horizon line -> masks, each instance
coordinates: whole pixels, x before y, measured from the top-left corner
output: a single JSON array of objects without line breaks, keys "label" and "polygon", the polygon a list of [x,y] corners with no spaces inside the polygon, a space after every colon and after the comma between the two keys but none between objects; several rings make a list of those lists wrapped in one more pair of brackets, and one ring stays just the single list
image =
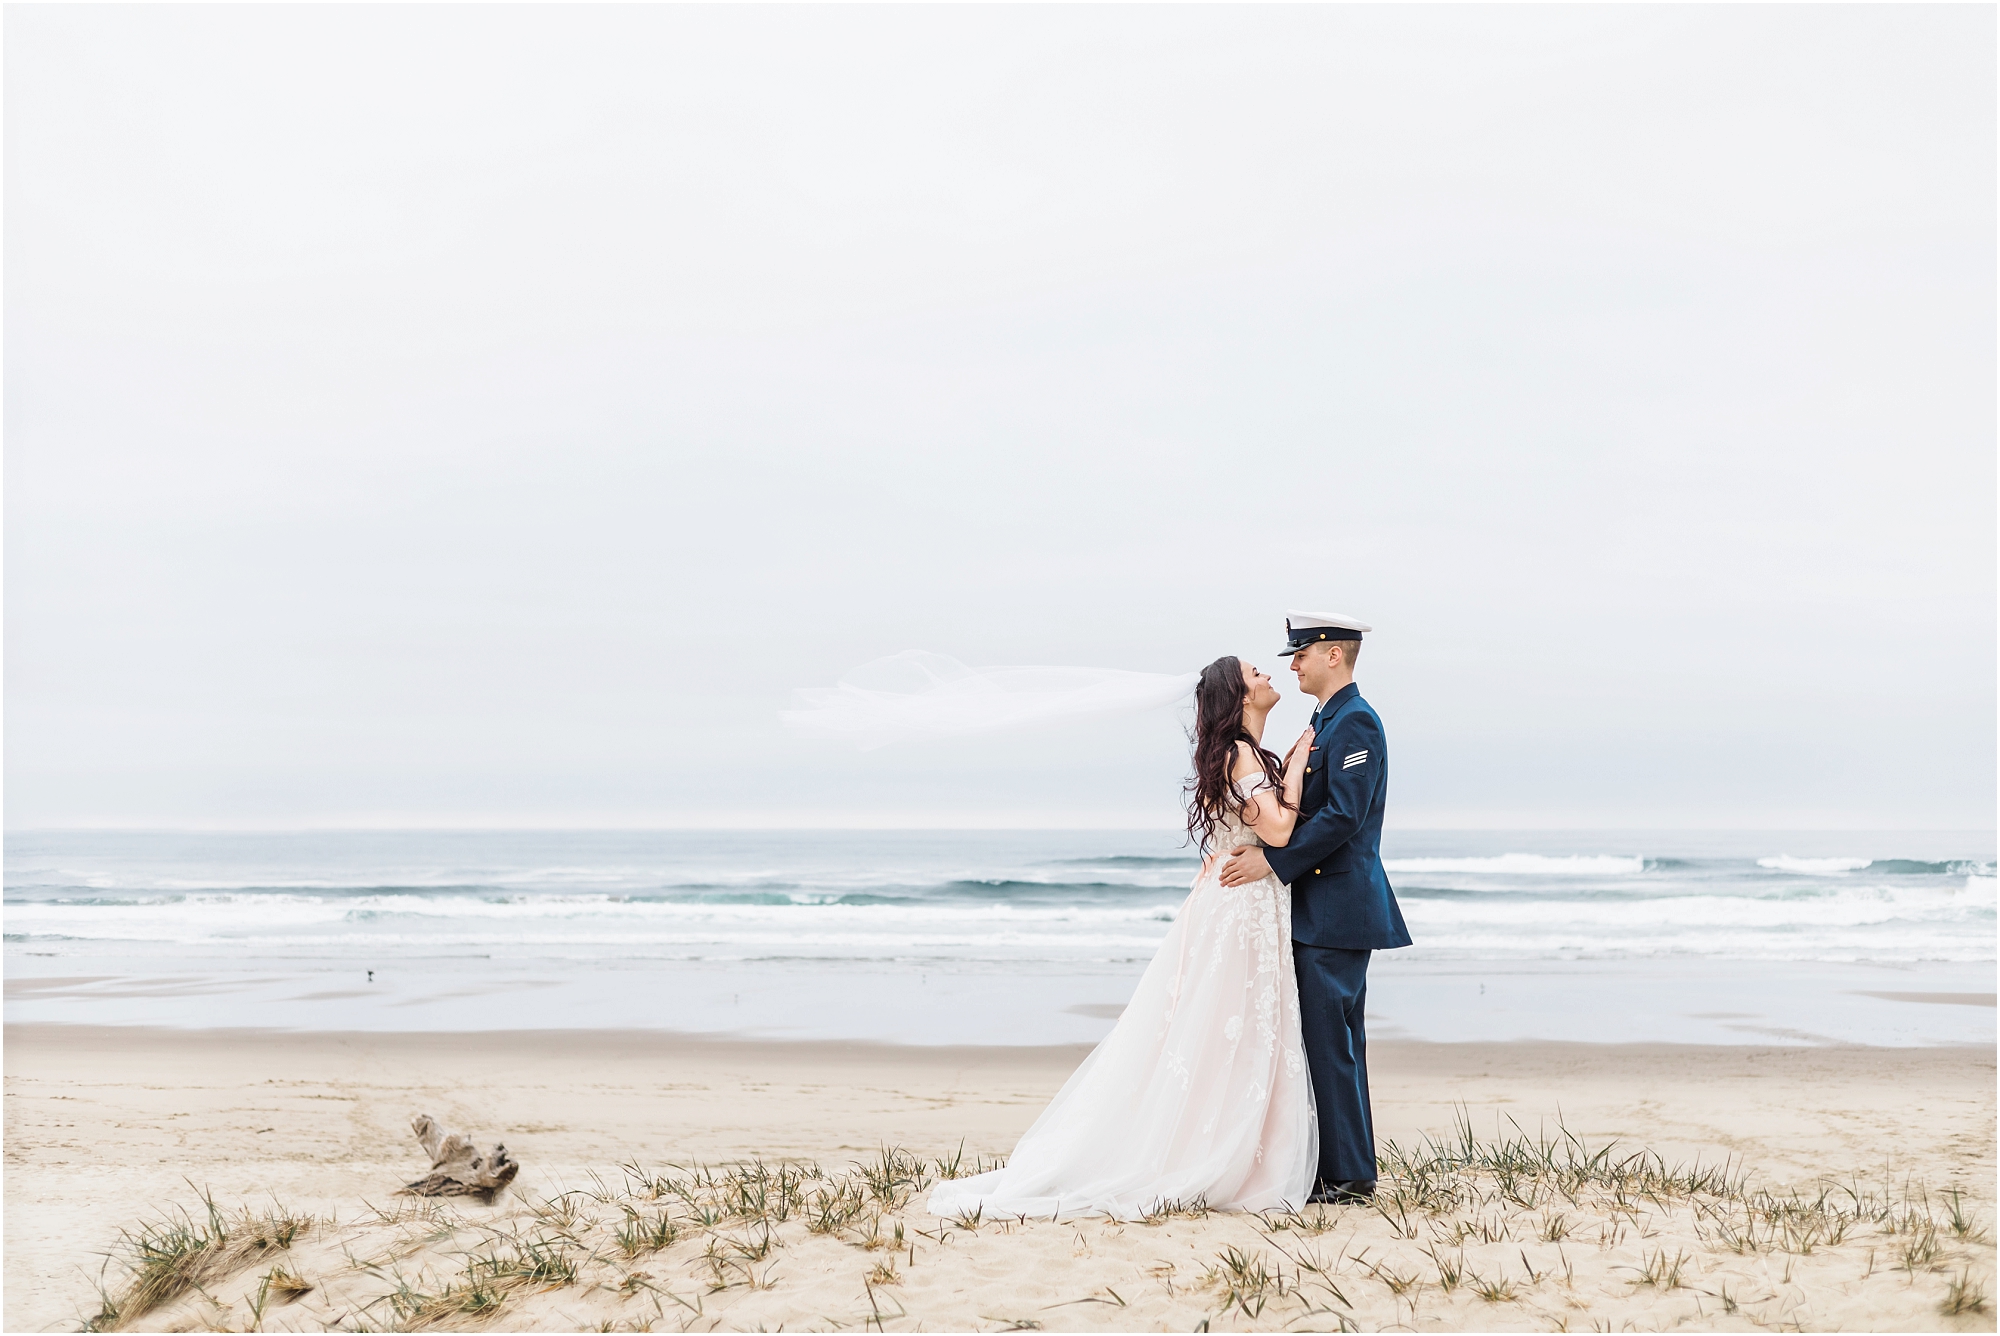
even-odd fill
[{"label": "horizon line", "polygon": [[[0,826],[0,837],[47,834],[457,834],[844,833],[1139,833],[1178,834],[1182,828],[1161,824],[982,824],[879,825],[850,823],[744,824],[612,824],[446,823],[432,824],[290,824],[184,825],[103,823]],[[1440,823],[1386,824],[1385,833],[1417,832],[1566,833],[1879,833],[2000,835],[2000,828],[1989,826],[1826,824],[1529,824]]]}]

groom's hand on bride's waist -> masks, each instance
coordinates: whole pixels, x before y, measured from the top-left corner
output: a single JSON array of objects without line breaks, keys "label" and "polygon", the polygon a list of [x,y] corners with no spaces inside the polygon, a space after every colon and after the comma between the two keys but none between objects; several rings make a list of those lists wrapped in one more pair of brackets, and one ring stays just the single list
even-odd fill
[{"label": "groom's hand on bride's waist", "polygon": [[1241,885],[1256,881],[1270,874],[1271,870],[1262,847],[1248,846],[1233,851],[1225,863],[1219,877],[1221,884],[1228,886]]}]

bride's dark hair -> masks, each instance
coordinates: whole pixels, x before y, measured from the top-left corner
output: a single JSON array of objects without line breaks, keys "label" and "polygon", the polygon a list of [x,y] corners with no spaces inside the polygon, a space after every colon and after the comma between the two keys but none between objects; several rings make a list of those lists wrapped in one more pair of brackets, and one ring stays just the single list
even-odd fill
[{"label": "bride's dark hair", "polygon": [[1238,658],[1224,655],[1201,671],[1194,695],[1196,712],[1193,734],[1193,776],[1186,782],[1188,836],[1206,854],[1211,839],[1229,816],[1240,816],[1246,804],[1231,779],[1237,741],[1247,743],[1260,761],[1279,802],[1285,805],[1283,763],[1275,754],[1263,748],[1243,723],[1249,687]]}]

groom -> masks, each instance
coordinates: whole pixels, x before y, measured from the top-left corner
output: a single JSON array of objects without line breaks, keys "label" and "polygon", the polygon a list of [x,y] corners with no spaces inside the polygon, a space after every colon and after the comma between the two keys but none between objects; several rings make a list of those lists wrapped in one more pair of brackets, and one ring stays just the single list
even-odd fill
[{"label": "groom", "polygon": [[1378,853],[1388,783],[1386,747],[1381,721],[1353,684],[1354,667],[1366,625],[1346,616],[1291,612],[1287,620],[1287,653],[1302,690],[1319,701],[1310,728],[1294,746],[1310,746],[1297,826],[1284,848],[1246,847],[1233,852],[1219,879],[1226,885],[1242,885],[1273,872],[1292,887],[1292,937],[1304,1041],[1319,1122],[1320,1156],[1313,1201],[1363,1201],[1375,1191],[1376,1164],[1366,1067],[1364,1009],[1370,951],[1412,944]]}]

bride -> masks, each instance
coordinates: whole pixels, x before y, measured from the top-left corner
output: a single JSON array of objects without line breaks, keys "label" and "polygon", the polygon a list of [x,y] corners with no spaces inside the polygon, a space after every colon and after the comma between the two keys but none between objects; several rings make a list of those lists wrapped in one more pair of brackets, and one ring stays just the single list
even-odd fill
[{"label": "bride", "polygon": [[1260,745],[1266,719],[1280,696],[1267,675],[1234,657],[1222,657],[1202,671],[1195,692],[1194,776],[1188,785],[1188,829],[1206,857],[1186,900],[1113,1031],[1088,1056],[1018,1143],[1003,1169],[938,1184],[926,1203],[932,1215],[1049,1216],[1095,1214],[1134,1219],[1166,1204],[1203,1202],[1211,1208],[1257,1211],[1305,1205],[1318,1162],[1317,1125],[1303,1048],[1291,942],[1289,890],[1273,876],[1227,888],[1216,877],[1230,850],[1247,845],[1284,846],[1292,835],[1311,736],[1309,730],[1283,762]]}]

